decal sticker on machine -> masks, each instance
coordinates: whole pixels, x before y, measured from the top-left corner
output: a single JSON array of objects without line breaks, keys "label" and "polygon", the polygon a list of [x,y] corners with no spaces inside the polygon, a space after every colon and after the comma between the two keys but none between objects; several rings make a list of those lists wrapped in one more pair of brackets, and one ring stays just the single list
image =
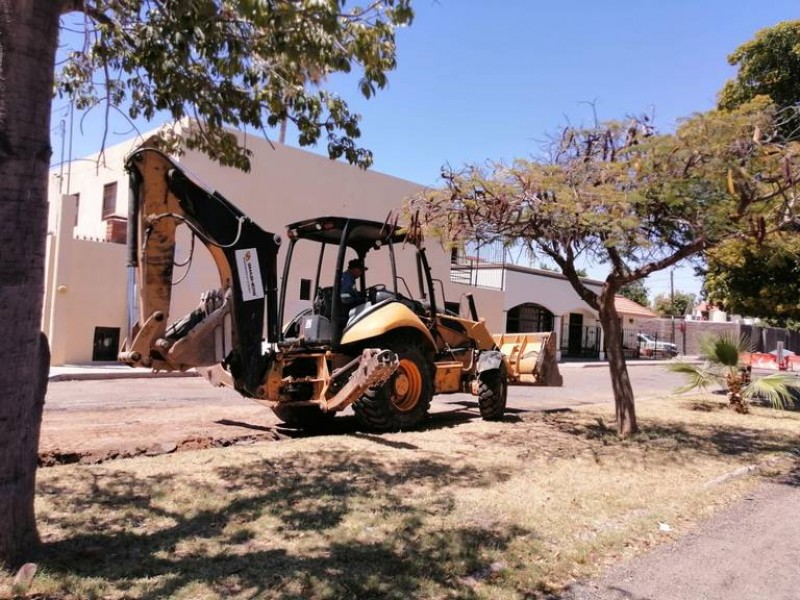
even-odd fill
[{"label": "decal sticker on machine", "polygon": [[241,249],[235,251],[242,297],[244,301],[260,299],[264,297],[264,292],[260,272],[258,257],[255,247],[250,249]]}]

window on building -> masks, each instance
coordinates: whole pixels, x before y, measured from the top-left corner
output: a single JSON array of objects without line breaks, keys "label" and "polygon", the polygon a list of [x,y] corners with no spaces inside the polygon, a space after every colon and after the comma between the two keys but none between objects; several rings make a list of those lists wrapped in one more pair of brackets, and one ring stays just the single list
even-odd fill
[{"label": "window on building", "polygon": [[311,288],[311,280],[307,279],[300,279],[300,300],[310,300],[311,298],[310,292]]},{"label": "window on building", "polygon": [[106,241],[114,243],[124,244],[127,240],[127,218],[116,216],[111,216],[106,219]]},{"label": "window on building", "polygon": [[553,314],[548,310],[538,305],[531,303],[525,303],[508,310],[506,331],[510,333],[533,332],[544,332],[553,330],[554,322]]},{"label": "window on building", "polygon": [[77,193],[72,195],[75,199],[75,203],[76,209],[74,226],[78,225],[79,214],[80,210],[80,195],[81,194]]},{"label": "window on building", "polygon": [[94,334],[92,361],[116,361],[119,350],[120,328],[108,327],[95,327]]},{"label": "window on building", "polygon": [[104,185],[103,192],[102,219],[106,219],[116,213],[117,187],[117,182],[113,182]]}]

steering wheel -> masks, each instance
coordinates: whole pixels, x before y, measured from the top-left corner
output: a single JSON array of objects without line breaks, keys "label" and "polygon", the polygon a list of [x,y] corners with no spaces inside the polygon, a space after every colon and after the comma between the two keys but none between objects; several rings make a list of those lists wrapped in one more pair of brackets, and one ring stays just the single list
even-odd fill
[{"label": "steering wheel", "polygon": [[368,299],[371,304],[375,304],[377,301],[377,293],[381,291],[385,291],[386,287],[384,284],[377,284],[372,286],[367,289],[367,295]]}]

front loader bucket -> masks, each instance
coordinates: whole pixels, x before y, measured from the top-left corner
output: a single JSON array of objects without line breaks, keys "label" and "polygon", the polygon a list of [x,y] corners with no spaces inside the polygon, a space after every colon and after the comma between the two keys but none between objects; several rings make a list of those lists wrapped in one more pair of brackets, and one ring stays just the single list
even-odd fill
[{"label": "front loader bucket", "polygon": [[555,332],[539,332],[536,333],[497,334],[493,336],[496,344],[505,358],[508,366],[508,379],[510,383],[531,383],[542,386],[563,386],[563,380],[558,367],[556,347],[556,337]]}]

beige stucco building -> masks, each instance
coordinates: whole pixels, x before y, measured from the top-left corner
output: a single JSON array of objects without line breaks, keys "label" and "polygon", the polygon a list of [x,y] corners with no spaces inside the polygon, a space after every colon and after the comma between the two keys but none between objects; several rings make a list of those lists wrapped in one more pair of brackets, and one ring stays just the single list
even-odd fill
[{"label": "beige stucco building", "polygon": [[[51,342],[52,364],[74,364],[113,360],[127,329],[129,285],[125,259],[125,232],[129,183],[123,169],[126,156],[141,140],[108,147],[101,158],[95,156],[73,161],[67,168],[51,173],[45,308],[42,325]],[[322,215],[353,216],[381,221],[401,210],[404,199],[422,189],[418,184],[374,171],[367,171],[302,150],[267,141],[258,137],[240,138],[253,153],[250,173],[220,166],[198,152],[188,151],[178,159],[181,166],[224,195],[264,229],[285,236],[285,224]],[[433,241],[427,248],[434,276],[442,280],[447,302],[458,303],[469,293],[474,295],[479,314],[495,332],[556,330],[564,355],[595,356],[602,352],[602,336],[593,310],[583,303],[563,276],[545,271],[506,265],[481,265],[464,278],[464,265]],[[171,319],[178,319],[195,307],[202,292],[220,286],[215,268],[200,244],[192,254],[188,234],[178,238],[177,262],[192,258],[185,267],[176,268]],[[310,301],[301,299],[302,273],[294,265],[307,264],[308,278],[314,278],[315,260],[295,254],[287,295],[287,317],[309,306]],[[370,271],[370,281],[380,281],[381,270]],[[599,290],[600,282],[586,281]],[[283,251],[278,260],[283,265]]]}]

